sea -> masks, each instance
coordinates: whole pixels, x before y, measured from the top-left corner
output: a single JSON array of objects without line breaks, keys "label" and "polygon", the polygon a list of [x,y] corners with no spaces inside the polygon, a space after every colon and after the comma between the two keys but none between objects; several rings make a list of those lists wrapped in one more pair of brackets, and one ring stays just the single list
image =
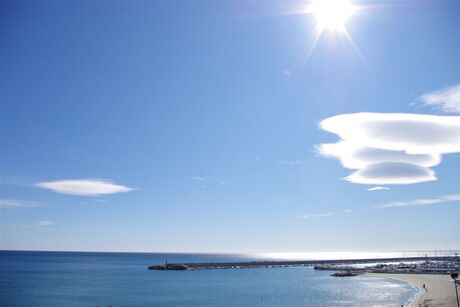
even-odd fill
[{"label": "sea", "polygon": [[0,306],[11,307],[101,307],[184,306],[361,306],[407,306],[416,294],[418,289],[402,281],[367,276],[345,277],[330,277],[331,272],[315,270],[309,267],[264,268],[181,271],[148,271],[147,266],[154,264],[161,264],[165,262],[220,262],[261,260],[260,255],[198,254],[162,253],[111,253],[65,252],[0,251]]}]

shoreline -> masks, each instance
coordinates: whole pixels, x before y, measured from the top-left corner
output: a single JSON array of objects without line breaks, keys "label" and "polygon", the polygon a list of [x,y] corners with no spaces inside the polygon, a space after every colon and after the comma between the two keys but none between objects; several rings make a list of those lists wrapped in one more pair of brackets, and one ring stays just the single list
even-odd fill
[{"label": "shoreline", "polygon": [[[427,306],[435,306],[456,307],[456,298],[455,289],[451,278],[449,275],[429,274],[408,274],[386,273],[366,273],[365,275],[369,276],[400,280],[408,283],[419,290],[418,292],[413,298],[409,305],[410,307]],[[425,285],[425,290],[423,286],[423,285]]]}]

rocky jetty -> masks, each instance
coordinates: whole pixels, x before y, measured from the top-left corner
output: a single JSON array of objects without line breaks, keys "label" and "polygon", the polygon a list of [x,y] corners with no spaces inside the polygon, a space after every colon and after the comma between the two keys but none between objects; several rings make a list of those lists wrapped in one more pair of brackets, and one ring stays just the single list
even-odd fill
[{"label": "rocky jetty", "polygon": [[147,268],[150,270],[178,270],[180,271],[189,269],[186,265],[182,264],[165,264],[163,265],[152,265]]},{"label": "rocky jetty", "polygon": [[[226,262],[188,263],[166,263],[162,265],[152,265],[147,268],[150,270],[192,270],[215,269],[237,269],[295,267],[314,266],[314,269],[319,270],[341,271],[357,273],[372,272],[408,272],[410,271],[435,273],[451,271],[457,271],[460,267],[460,257],[456,256],[452,256],[428,257],[423,257],[378,258],[358,259],[319,260],[274,260],[270,261]],[[407,262],[415,262],[424,262],[424,265],[416,264],[407,264]],[[371,266],[361,267],[353,266],[357,264],[368,264]],[[392,264],[392,262],[405,262],[398,265]]]}]

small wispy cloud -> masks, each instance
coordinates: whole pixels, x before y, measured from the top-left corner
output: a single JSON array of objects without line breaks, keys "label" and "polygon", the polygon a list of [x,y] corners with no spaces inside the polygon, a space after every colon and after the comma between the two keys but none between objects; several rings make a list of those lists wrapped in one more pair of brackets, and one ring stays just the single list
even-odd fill
[{"label": "small wispy cloud", "polygon": [[305,214],[298,216],[298,218],[305,219],[313,219],[326,217],[330,217],[335,215],[344,214],[349,214],[353,212],[351,209],[343,209],[345,210],[328,212],[323,213],[309,214]]},{"label": "small wispy cloud", "polygon": [[460,84],[454,86],[442,89],[442,90],[427,93],[419,97],[419,101],[421,101],[425,106],[429,106],[434,107],[443,111],[447,113],[460,113]]},{"label": "small wispy cloud", "polygon": [[189,179],[196,181],[204,182],[206,180],[202,177],[196,176],[194,176]]},{"label": "small wispy cloud", "polygon": [[299,160],[278,160],[279,164],[289,166],[295,166],[302,165],[303,163],[303,161]]},{"label": "small wispy cloud", "polygon": [[22,176],[0,176],[0,185],[22,186],[30,186],[30,185],[33,181],[32,182],[31,178]]},{"label": "small wispy cloud", "polygon": [[397,207],[418,206],[424,206],[433,205],[441,203],[460,201],[460,194],[454,194],[450,195],[447,195],[441,196],[437,198],[425,199],[419,199],[408,201],[403,201],[391,202],[381,205],[375,206],[375,208],[390,208]]},{"label": "small wispy cloud", "polygon": [[230,182],[225,180],[212,178],[209,178],[208,180],[215,183],[223,185],[227,185],[231,183]]},{"label": "small wispy cloud", "polygon": [[225,180],[214,178],[206,177],[194,176],[190,178],[190,180],[197,181],[203,183],[214,183],[223,185],[227,185],[231,183],[230,182]]},{"label": "small wispy cloud", "polygon": [[326,213],[312,214],[308,214],[300,215],[299,218],[304,219],[309,219],[316,218],[327,217],[335,215],[335,212],[328,212]]},{"label": "small wispy cloud", "polygon": [[86,196],[94,196],[110,194],[130,192],[136,189],[113,183],[109,180],[103,179],[67,179],[63,180],[60,180],[48,182],[40,182],[35,184],[35,186],[43,189],[47,189],[57,193],[73,195]]},{"label": "small wispy cloud", "polygon": [[21,207],[30,208],[37,207],[43,204],[42,202],[32,201],[25,200],[7,199],[0,199],[0,208],[16,208]]},{"label": "small wispy cloud", "polygon": [[374,186],[376,187],[372,187],[368,189],[366,190],[368,191],[378,191],[387,190],[391,190],[387,187],[383,186]]},{"label": "small wispy cloud", "polygon": [[287,78],[288,77],[292,76],[292,72],[288,69],[286,68],[282,70],[283,76],[284,74]]},{"label": "small wispy cloud", "polygon": [[36,226],[42,226],[46,227],[47,226],[51,226],[55,225],[55,222],[54,221],[46,220],[41,220],[43,221],[38,221],[36,224]]}]

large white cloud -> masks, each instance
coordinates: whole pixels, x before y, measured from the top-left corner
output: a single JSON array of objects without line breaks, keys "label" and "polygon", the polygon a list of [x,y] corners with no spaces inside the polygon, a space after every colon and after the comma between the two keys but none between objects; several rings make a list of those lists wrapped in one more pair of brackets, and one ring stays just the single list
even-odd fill
[{"label": "large white cloud", "polygon": [[425,94],[419,97],[419,100],[426,105],[436,107],[440,109],[445,112],[456,113],[460,113],[460,84],[454,86],[437,91]]},{"label": "large white cloud", "polygon": [[321,155],[338,158],[344,167],[358,170],[345,178],[351,182],[365,184],[409,184],[436,180],[435,173],[429,168],[437,165],[441,162],[442,154],[460,152],[460,116],[443,116],[395,113],[357,113],[353,114],[344,114],[327,118],[320,123],[320,128],[337,135],[342,139],[338,142],[333,144],[323,144],[318,146],[318,151]]},{"label": "large white cloud", "polygon": [[340,136],[343,140],[369,147],[387,150],[400,151],[404,151],[409,154],[429,154],[452,153],[460,151],[460,116],[442,116],[415,114],[393,113],[357,113],[353,114],[344,114],[327,118],[320,123],[321,128],[325,130]]},{"label": "large white cloud", "polygon": [[113,183],[111,181],[103,179],[67,179],[65,180],[60,180],[48,182],[44,182],[36,183],[35,185],[40,188],[47,189],[53,191],[57,193],[83,196],[96,195],[94,196],[100,195],[129,192],[135,189],[121,185]]}]

